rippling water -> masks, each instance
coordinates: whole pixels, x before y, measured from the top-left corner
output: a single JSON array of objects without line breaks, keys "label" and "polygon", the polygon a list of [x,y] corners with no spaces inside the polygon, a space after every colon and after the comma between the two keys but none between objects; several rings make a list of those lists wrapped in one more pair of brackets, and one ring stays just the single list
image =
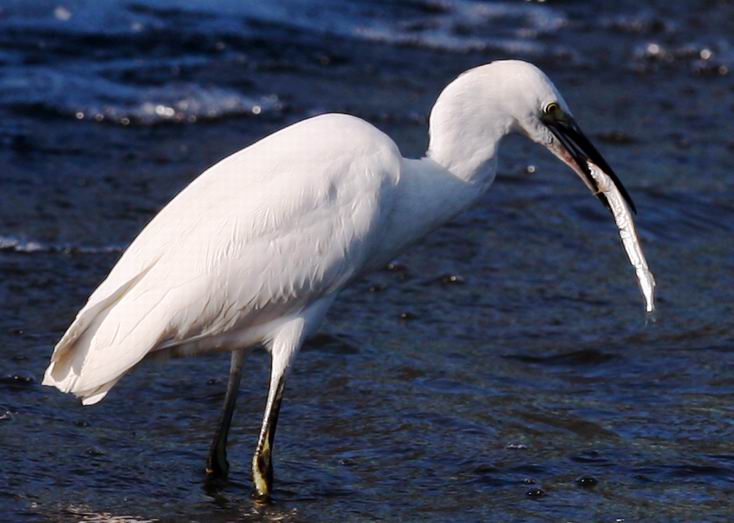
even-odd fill
[{"label": "rippling water", "polygon": [[[734,346],[732,161],[734,154],[734,5],[729,1],[677,2],[478,2],[457,0],[365,1],[235,1],[175,0],[85,1],[6,0],[0,4],[0,434],[0,519],[11,521],[395,521],[731,521],[734,489]],[[392,135],[406,155],[418,156],[426,149],[426,115],[442,86],[468,67],[508,56],[534,61],[555,80],[583,126],[625,182],[639,209],[638,224],[659,288],[659,321],[646,325],[640,296],[610,217],[572,174],[536,146],[511,137],[502,147],[498,180],[478,205],[407,252],[389,269],[370,275],[341,295],[320,334],[306,346],[289,381],[275,449],[276,488],[274,505],[260,508],[249,500],[249,466],[266,393],[268,359],[260,352],[249,357],[231,437],[232,480],[219,490],[206,489],[202,471],[208,443],[222,402],[228,362],[224,355],[142,366],[122,381],[102,404],[89,409],[39,383],[52,346],[127,244],[159,208],[208,165],[288,123],[326,111],[345,111],[364,117]]]}]

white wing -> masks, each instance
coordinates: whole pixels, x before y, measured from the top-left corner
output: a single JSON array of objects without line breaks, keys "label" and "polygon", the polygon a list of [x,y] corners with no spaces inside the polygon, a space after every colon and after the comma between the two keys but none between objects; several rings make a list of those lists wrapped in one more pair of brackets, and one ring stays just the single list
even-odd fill
[{"label": "white wing", "polygon": [[229,157],[206,171],[167,205],[140,234],[91,297],[56,347],[43,382],[86,398],[85,404],[98,401],[126,371],[162,344],[243,331],[299,311],[320,298],[337,290],[360,271],[390,214],[400,173],[400,154],[392,140],[362,120],[344,115],[324,115],[293,125]]}]

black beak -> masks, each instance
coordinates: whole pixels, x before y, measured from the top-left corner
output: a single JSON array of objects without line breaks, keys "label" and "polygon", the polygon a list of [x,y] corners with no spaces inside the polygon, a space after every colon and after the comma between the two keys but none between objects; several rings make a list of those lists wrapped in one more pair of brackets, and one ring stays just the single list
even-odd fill
[{"label": "black beak", "polygon": [[604,204],[610,209],[609,203],[591,174],[588,162],[595,164],[610,177],[632,211],[636,214],[636,208],[630,196],[618,178],[598,151],[582,132],[574,120],[568,114],[564,114],[559,118],[545,117],[544,122],[566,151],[576,165],[571,167],[577,167],[576,171],[585,183]]}]

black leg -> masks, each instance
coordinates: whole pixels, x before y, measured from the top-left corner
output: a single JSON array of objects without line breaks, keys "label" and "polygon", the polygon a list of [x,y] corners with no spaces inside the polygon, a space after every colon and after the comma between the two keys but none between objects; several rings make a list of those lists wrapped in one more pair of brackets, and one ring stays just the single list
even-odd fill
[{"label": "black leg", "polygon": [[226,456],[226,451],[227,439],[235,406],[238,393],[241,375],[241,370],[245,355],[245,350],[241,349],[232,352],[231,357],[231,364],[223,411],[211,445],[207,461],[206,470],[207,477],[211,479],[225,479],[228,473],[229,467]]},{"label": "black leg", "polygon": [[255,497],[261,501],[268,501],[271,495],[273,480],[272,454],[273,444],[284,388],[285,376],[281,374],[272,378],[268,399],[264,419],[252,464],[253,479],[255,490]]}]

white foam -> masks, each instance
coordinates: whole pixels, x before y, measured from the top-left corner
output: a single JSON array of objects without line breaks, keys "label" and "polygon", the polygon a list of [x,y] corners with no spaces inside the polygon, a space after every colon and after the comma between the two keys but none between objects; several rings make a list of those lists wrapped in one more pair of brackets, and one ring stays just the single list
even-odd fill
[{"label": "white foam", "polygon": [[229,89],[214,87],[205,87],[193,84],[184,84],[142,89],[136,89],[134,100],[119,99],[112,103],[68,107],[77,119],[105,121],[126,125],[133,123],[148,125],[166,122],[194,122],[204,120],[214,120],[226,117],[248,115],[256,116],[279,110],[282,105],[276,95],[256,97],[250,97]]},{"label": "white foam", "polygon": [[13,252],[29,254],[40,253],[53,253],[57,252],[64,253],[101,254],[122,252],[126,246],[118,245],[88,246],[84,245],[48,243],[10,236],[0,235],[0,252]]}]

